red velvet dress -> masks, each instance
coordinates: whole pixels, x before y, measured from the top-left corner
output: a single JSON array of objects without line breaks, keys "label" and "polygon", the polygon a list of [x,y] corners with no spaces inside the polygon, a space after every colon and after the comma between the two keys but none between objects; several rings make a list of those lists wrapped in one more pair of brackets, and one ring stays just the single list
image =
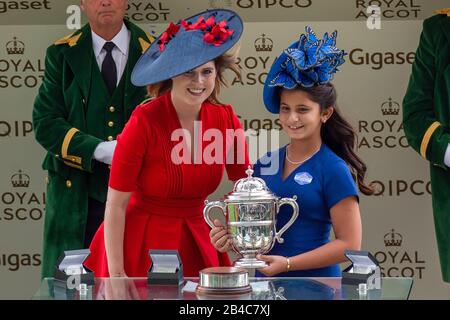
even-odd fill
[{"label": "red velvet dress", "polygon": [[[200,112],[201,130],[204,142],[199,142],[201,152],[216,157],[223,157],[222,161],[204,163],[206,159],[197,160],[193,163],[173,163],[180,160],[180,155],[187,159],[193,158],[180,150],[182,138],[172,137],[172,133],[181,126],[169,93],[136,108],[122,133],[118,137],[110,174],[109,186],[115,190],[132,193],[126,212],[123,249],[124,253],[124,266],[126,274],[131,277],[145,277],[150,267],[149,249],[177,249],[181,258],[185,276],[197,276],[200,270],[207,267],[230,265],[228,254],[218,253],[210,242],[209,234],[210,230],[203,217],[204,200],[220,185],[225,167],[229,178],[234,181],[245,176],[245,171],[250,163],[244,136],[230,138],[235,142],[233,152],[217,153],[212,144],[219,146],[207,133],[218,133],[217,129],[223,134],[222,145],[225,149],[230,144],[225,137],[227,129],[243,129],[231,106],[220,106],[207,102],[203,103]],[[94,272],[96,277],[109,277],[104,239],[104,225],[102,224],[90,245],[91,255],[84,264]],[[227,155],[232,157],[234,161],[226,161]]]}]

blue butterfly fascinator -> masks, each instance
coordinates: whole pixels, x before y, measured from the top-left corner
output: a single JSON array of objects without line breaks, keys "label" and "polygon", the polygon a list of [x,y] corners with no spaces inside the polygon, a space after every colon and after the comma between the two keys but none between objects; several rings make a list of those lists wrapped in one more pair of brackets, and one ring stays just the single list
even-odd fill
[{"label": "blue butterfly fascinator", "polygon": [[328,83],[333,79],[333,75],[338,71],[338,67],[345,62],[344,57],[347,53],[335,47],[336,42],[337,30],[330,35],[326,32],[322,39],[318,39],[311,27],[306,26],[306,34],[301,35],[299,40],[293,43],[289,48],[285,49],[272,66],[265,83],[264,90],[264,102],[268,110],[273,113],[279,113],[279,104],[278,87],[292,89],[298,86],[309,87]]}]

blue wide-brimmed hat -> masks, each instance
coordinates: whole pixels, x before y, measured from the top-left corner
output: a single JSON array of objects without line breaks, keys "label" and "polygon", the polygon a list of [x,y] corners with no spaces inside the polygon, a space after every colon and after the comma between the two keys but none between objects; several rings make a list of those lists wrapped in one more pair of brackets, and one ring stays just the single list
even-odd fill
[{"label": "blue wide-brimmed hat", "polygon": [[174,77],[196,68],[220,56],[233,47],[239,39],[243,30],[243,24],[242,20],[234,11],[223,9],[216,10],[208,10],[181,21],[176,24],[171,23],[165,32],[160,35],[143,54],[137,62],[132,72],[131,81],[134,85],[139,86],[154,84]]},{"label": "blue wide-brimmed hat", "polygon": [[325,33],[323,39],[318,39],[311,27],[306,26],[306,34],[301,35],[299,40],[293,43],[286,49],[281,54],[274,62],[268,74],[264,85],[263,96],[264,103],[267,110],[272,113],[279,113],[280,105],[280,88],[293,89],[298,86],[309,87],[328,83],[333,79],[333,75],[338,71],[337,67],[341,65],[345,62],[344,57],[347,53],[335,47],[337,32],[336,30],[330,35]]}]

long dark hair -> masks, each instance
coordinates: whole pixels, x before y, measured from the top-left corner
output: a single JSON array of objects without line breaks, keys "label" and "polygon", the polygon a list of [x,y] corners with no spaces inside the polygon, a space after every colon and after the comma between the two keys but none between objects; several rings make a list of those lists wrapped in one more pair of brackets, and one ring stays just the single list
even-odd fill
[{"label": "long dark hair", "polygon": [[366,166],[362,159],[354,151],[356,137],[356,133],[351,125],[342,115],[336,104],[337,94],[335,87],[331,82],[326,84],[313,86],[308,88],[304,87],[298,87],[298,89],[307,93],[310,99],[320,105],[321,111],[323,111],[330,106],[334,107],[334,111],[326,123],[322,124],[321,131],[321,137],[323,142],[348,164],[361,192],[366,195],[372,195],[374,191],[373,185],[367,185],[364,181],[367,170]]}]

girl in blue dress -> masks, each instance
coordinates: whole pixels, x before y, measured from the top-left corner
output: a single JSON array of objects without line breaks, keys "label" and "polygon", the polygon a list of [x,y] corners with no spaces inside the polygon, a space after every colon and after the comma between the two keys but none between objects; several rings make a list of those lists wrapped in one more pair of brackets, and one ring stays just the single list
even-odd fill
[{"label": "girl in blue dress", "polygon": [[[256,162],[253,175],[263,178],[270,190],[280,197],[292,197],[296,195],[300,210],[299,216],[294,224],[283,234],[284,244],[276,243],[270,253],[257,257],[267,262],[268,266],[257,271],[256,276],[338,277],[341,275],[339,263],[346,261],[344,250],[359,250],[361,246],[362,229],[358,199],[358,188],[365,195],[373,194],[373,188],[363,183],[367,168],[362,160],[354,153],[355,132],[349,123],[342,116],[336,105],[336,89],[330,81],[338,66],[344,63],[344,51],[335,48],[336,30],[332,35],[325,34],[323,39],[318,39],[310,27],[306,27],[306,32],[279,56],[272,66],[264,86],[264,103],[269,112],[278,114],[283,130],[290,138],[290,143],[276,151],[270,152]],[[231,242],[223,225],[216,219],[215,226],[210,232],[211,241],[219,252],[229,251]],[[288,206],[282,206],[277,217],[277,231],[286,224],[292,214],[292,209]],[[329,241],[331,228],[333,228],[335,238]]]}]

